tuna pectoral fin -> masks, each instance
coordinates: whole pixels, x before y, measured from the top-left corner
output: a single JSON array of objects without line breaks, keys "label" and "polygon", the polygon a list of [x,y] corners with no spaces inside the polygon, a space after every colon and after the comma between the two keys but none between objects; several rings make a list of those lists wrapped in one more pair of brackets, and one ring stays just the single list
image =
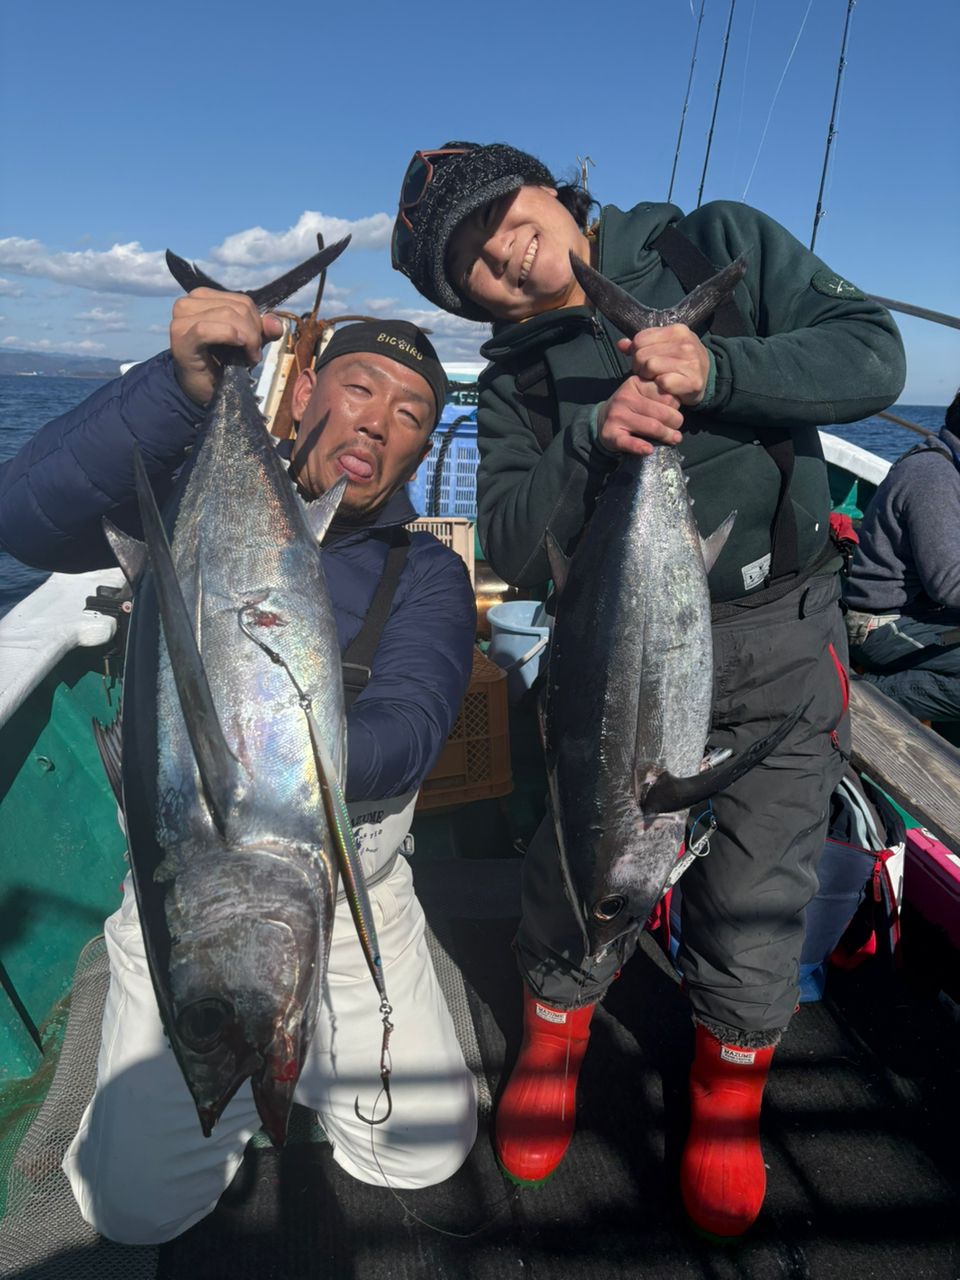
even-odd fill
[{"label": "tuna pectoral fin", "polygon": [[135,588],[147,564],[147,549],[145,543],[122,531],[107,518],[103,516],[102,525],[104,533],[129,585]]},{"label": "tuna pectoral fin", "polygon": [[213,819],[222,835],[236,793],[238,765],[226,741],[216,712],[187,607],[184,600],[167,538],[139,449],[134,451],[134,472],[148,559],[152,570],[163,634],[186,728]]},{"label": "tuna pectoral fin", "polygon": [[310,529],[318,544],[322,541],[338,509],[348,482],[346,476],[342,476],[328,491],[311,503],[303,503],[303,511]]},{"label": "tuna pectoral fin", "polygon": [[709,537],[700,539],[702,556],[706,573],[710,572],[725,545],[733,526],[737,513],[735,509]]},{"label": "tuna pectoral fin", "polygon": [[547,530],[544,541],[553,581],[558,596],[562,594],[567,580],[571,558],[565,554],[551,531]]},{"label": "tuna pectoral fin", "polygon": [[809,707],[809,702],[786,717],[776,729],[754,743],[742,753],[727,759],[724,763],[687,778],[677,778],[665,771],[640,797],[641,808],[648,814],[657,812],[670,813],[683,811],[725,790],[761,761],[785,739]]},{"label": "tuna pectoral fin", "polygon": [[[296,292],[332,263],[346,247],[350,240],[348,236],[336,243],[322,250],[301,264],[277,279],[255,290],[246,291],[260,311],[270,310]],[[201,286],[225,292],[226,287],[214,280],[194,265],[167,250],[166,257],[168,268],[176,281],[187,293]]]}]

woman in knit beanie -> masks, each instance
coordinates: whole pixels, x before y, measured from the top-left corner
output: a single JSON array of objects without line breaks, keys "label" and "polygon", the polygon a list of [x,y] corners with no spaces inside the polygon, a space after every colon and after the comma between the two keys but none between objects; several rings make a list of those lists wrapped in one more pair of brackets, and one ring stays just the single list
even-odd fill
[{"label": "woman in knit beanie", "polygon": [[[760,1102],[774,1050],[796,1009],[804,912],[815,892],[831,793],[841,774],[850,739],[843,682],[846,637],[829,537],[829,487],[817,427],[869,416],[896,400],[905,376],[902,343],[888,314],[765,215],[738,202],[715,202],[686,215],[673,204],[641,203],[626,211],[608,205],[588,233],[589,195],[558,184],[539,159],[502,143],[452,142],[414,155],[403,180],[392,246],[393,262],[425,297],[454,315],[493,322],[479,398],[478,530],[488,559],[503,579],[531,588],[551,578],[545,535],[573,555],[584,528],[622,456],[677,444],[698,531],[706,538],[736,509],[733,530],[707,576],[713,608],[714,702],[709,747],[740,753],[807,702],[793,729],[763,762],[709,802],[715,824],[708,858],[697,858],[682,879],[683,913],[678,962],[695,1021],[696,1049],[690,1076],[691,1125],[681,1164],[681,1197],[696,1228],[720,1237],[745,1233],[761,1210],[766,1174],[759,1139]],[[568,899],[552,813],[547,814],[526,852],[516,952],[524,984],[524,1040],[496,1113],[495,1147],[503,1169],[519,1183],[537,1183],[558,1169],[574,1133],[576,1083],[594,1009],[633,951],[643,922],[624,913],[623,932],[595,955],[587,954],[585,927],[592,904]],[[622,338],[588,307],[572,273],[570,253],[593,266],[647,308],[670,309],[698,284],[745,253],[747,272],[703,334],[677,323]],[[623,809],[649,821],[625,786]],[[609,689],[597,671],[598,719]],[[633,762],[640,773],[663,762]]]}]

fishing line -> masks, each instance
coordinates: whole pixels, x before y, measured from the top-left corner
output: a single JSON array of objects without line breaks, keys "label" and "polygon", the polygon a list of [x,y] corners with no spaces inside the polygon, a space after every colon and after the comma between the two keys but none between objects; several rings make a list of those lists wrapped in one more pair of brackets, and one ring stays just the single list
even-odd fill
[{"label": "fishing line", "polygon": [[813,4],[813,0],[808,0],[807,8],[800,25],[798,32],[786,61],[773,97],[762,133],[753,165],[741,198],[744,202],[754,176],[775,106],[788,71],[802,35]]},{"label": "fishing line", "polygon": [[752,39],[755,22],[758,0],[754,0],[748,32],[741,84],[740,104],[734,150],[734,158],[732,169],[735,173],[738,167],[739,152],[742,136],[742,131],[746,92],[752,45]]},{"label": "fishing line", "polygon": [[[384,1181],[384,1185],[404,1211],[405,1219],[412,1219],[429,1230],[445,1236],[461,1239],[469,1239],[488,1229],[519,1197],[521,1189],[518,1185],[502,1199],[492,1214],[475,1228],[467,1232],[459,1232],[441,1227],[424,1219],[406,1204],[397,1191],[390,1183],[377,1154],[374,1142],[374,1132],[371,1127],[370,1136],[370,1144],[371,1154]],[[379,1094],[372,1109],[375,1116]]]}]

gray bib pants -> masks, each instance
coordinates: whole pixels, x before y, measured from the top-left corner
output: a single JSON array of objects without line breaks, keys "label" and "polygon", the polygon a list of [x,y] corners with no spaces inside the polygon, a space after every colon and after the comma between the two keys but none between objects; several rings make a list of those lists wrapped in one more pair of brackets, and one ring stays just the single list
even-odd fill
[{"label": "gray bib pants", "polygon": [[[839,779],[850,744],[847,705],[847,635],[839,604],[839,581],[835,573],[821,573],[773,603],[741,608],[714,624],[714,711],[708,747],[741,751],[774,728],[799,705],[807,708],[789,735],[772,754],[712,802],[717,825],[707,857],[696,860],[684,874],[679,964],[696,1018],[749,1036],[769,1032],[771,1044],[790,1020],[797,1003],[804,909],[817,891],[816,866],[823,848],[831,793]],[[578,911],[565,896],[552,817],[549,811],[528,848],[523,868],[522,917],[515,943],[521,973],[529,988],[549,1005],[566,1009],[598,1001],[637,945],[637,930],[622,935],[599,960],[586,954]]]}]

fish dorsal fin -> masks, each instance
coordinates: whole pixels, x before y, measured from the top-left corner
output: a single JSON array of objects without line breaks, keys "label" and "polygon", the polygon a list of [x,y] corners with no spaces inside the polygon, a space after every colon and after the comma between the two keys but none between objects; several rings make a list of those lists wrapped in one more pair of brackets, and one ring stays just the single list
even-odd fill
[{"label": "fish dorsal fin", "polygon": [[638,788],[639,804],[646,814],[681,812],[725,790],[762,760],[783,741],[809,707],[808,703],[797,708],[772,731],[756,741],[744,751],[723,761],[714,767],[708,767],[690,777],[678,778],[666,771],[662,772],[651,785],[643,781]]},{"label": "fish dorsal fin", "polygon": [[[260,311],[266,311],[277,306],[327,268],[347,246],[350,240],[348,236],[333,245],[323,249],[275,280],[257,289],[245,291]],[[195,265],[167,250],[166,257],[168,268],[176,281],[187,292],[203,287],[226,292],[226,287],[213,279]]]},{"label": "fish dorsal fin", "polygon": [[547,530],[544,541],[553,581],[558,596],[562,595],[569,573],[571,558],[567,556],[551,531]]},{"label": "fish dorsal fin", "polygon": [[348,482],[346,476],[342,476],[333,486],[313,502],[303,504],[303,510],[308,525],[318,544],[322,542],[337,512]]},{"label": "fish dorsal fin", "polygon": [[146,553],[152,570],[163,634],[186,728],[213,820],[221,834],[225,833],[228,816],[233,807],[238,787],[238,764],[228,745],[218,718],[187,607],[184,600],[170,548],[140,451],[133,451],[137,494],[145,535]]},{"label": "fish dorsal fin", "polygon": [[700,542],[705,569],[707,573],[711,571],[728,539],[738,512],[734,509],[715,531],[705,539],[701,537]]},{"label": "fish dorsal fin", "polygon": [[136,587],[147,564],[147,549],[146,544],[121,530],[106,517],[102,517],[103,531],[130,587]]},{"label": "fish dorsal fin", "polygon": [[675,306],[664,310],[655,310],[644,306],[619,286],[602,275],[571,252],[570,260],[574,275],[589,300],[624,336],[631,338],[641,330],[673,324],[684,324],[692,328],[710,317],[717,308],[732,295],[735,286],[745,273],[747,260],[743,254],[721,271],[694,289]]}]

